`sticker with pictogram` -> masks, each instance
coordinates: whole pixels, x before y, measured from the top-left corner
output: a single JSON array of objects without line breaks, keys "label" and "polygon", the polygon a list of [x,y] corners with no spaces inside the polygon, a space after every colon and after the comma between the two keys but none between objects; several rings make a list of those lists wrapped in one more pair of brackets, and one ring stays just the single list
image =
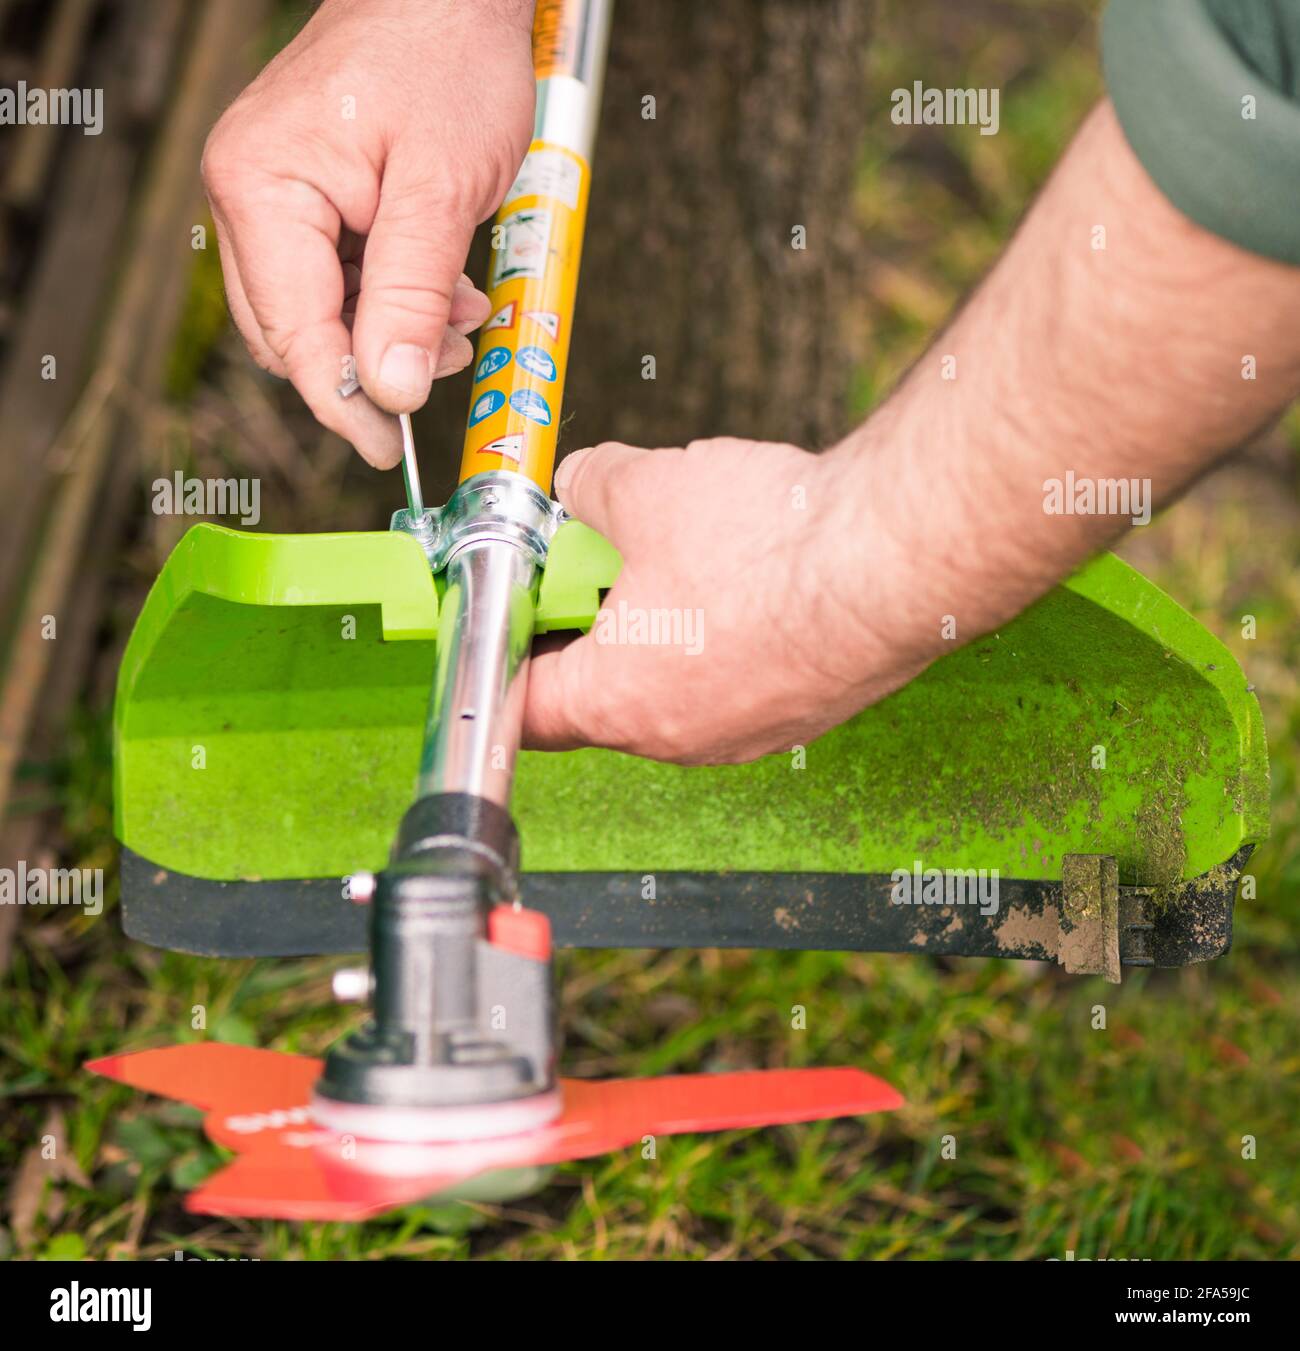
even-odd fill
[{"label": "sticker with pictogram", "polygon": [[523,196],[551,197],[561,201],[571,210],[576,210],[581,186],[582,172],[580,161],[562,150],[547,148],[536,148],[529,151],[505,199],[508,204]]},{"label": "sticker with pictogram", "polygon": [[523,416],[543,426],[548,426],[551,422],[551,412],[548,402],[537,392],[530,389],[513,391],[509,401],[512,409]]},{"label": "sticker with pictogram", "polygon": [[497,346],[486,352],[477,364],[474,377],[474,383],[479,382],[503,369],[510,362],[512,354],[507,347]]},{"label": "sticker with pictogram", "polygon": [[552,219],[550,210],[543,208],[528,208],[508,214],[498,222],[499,246],[496,252],[491,286],[492,290],[507,281],[519,278],[541,279],[547,261]]},{"label": "sticker with pictogram", "polygon": [[519,367],[528,373],[549,382],[554,382],[557,374],[556,362],[545,350],[538,346],[526,346],[518,350],[516,360]]},{"label": "sticker with pictogram", "polygon": [[530,320],[542,328],[554,339],[558,338],[560,323],[559,315],[552,311],[530,310],[523,312],[522,317]]},{"label": "sticker with pictogram", "polygon": [[490,331],[513,328],[515,325],[516,301],[511,301],[496,311],[483,326],[483,331]]},{"label": "sticker with pictogram", "polygon": [[478,448],[474,454],[497,454],[516,463],[520,461],[523,451],[524,433],[515,433],[498,438]]},{"label": "sticker with pictogram", "polygon": [[505,404],[505,397],[500,390],[491,390],[486,392],[472,404],[468,424],[471,428],[483,421],[499,410]]}]

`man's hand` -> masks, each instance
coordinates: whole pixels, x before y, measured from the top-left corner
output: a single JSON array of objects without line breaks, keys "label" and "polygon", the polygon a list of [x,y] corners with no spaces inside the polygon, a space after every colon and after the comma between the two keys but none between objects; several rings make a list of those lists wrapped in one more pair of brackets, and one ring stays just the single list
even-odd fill
[{"label": "man's hand", "polygon": [[[372,463],[385,468],[401,459],[400,435],[391,413],[413,411],[426,401],[432,379],[460,370],[473,356],[466,334],[488,318],[488,303],[461,272],[474,228],[498,208],[526,151],[532,126],[535,85],[531,59],[531,0],[326,0],[305,28],[230,107],[208,138],[202,170],[215,219],[230,309],[255,359],[268,370],[291,379],[318,419],[346,438]],[[355,353],[355,372],[369,398],[341,399],[336,392]]]},{"label": "man's hand", "polygon": [[860,510],[844,479],[844,466],[787,445],[720,439],[654,452],[611,443],[566,458],[556,478],[556,495],[571,514],[606,536],[622,552],[623,570],[591,632],[560,650],[538,652],[529,677],[525,744],[550,750],[595,744],[685,763],[738,762],[805,743],[914,676],[941,646],[893,621],[897,607],[886,608],[879,586],[903,575],[875,510]]},{"label": "man's hand", "polygon": [[1276,416],[1300,390],[1300,269],[1247,253],[1182,217],[1151,182],[1104,103],[1085,124],[1001,261],[888,402],[840,445],[817,458],[788,446],[719,440],[654,453],[610,445],[569,458],[556,476],[558,496],[574,515],[605,534],[624,556],[624,570],[589,635],[560,652],[538,655],[530,683],[525,736],[538,746],[598,745],[683,762],[736,761],[802,744],[907,681],[937,656],[1001,625],[1130,524],[1131,512],[1059,512],[1048,491],[1065,480],[1124,483],[1147,505],[1164,503],[1214,460]]}]

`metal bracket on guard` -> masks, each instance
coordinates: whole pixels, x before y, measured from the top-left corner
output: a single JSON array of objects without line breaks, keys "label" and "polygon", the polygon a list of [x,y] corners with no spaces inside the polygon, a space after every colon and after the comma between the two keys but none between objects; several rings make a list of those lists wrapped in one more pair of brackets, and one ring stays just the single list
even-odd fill
[{"label": "metal bracket on guard", "polygon": [[423,508],[415,515],[410,507],[395,511],[389,528],[412,535],[421,545],[435,574],[445,569],[453,550],[474,539],[507,538],[526,550],[539,567],[545,564],[550,543],[561,524],[568,518],[564,510],[530,482],[513,473],[483,473],[459,485],[443,508]]}]

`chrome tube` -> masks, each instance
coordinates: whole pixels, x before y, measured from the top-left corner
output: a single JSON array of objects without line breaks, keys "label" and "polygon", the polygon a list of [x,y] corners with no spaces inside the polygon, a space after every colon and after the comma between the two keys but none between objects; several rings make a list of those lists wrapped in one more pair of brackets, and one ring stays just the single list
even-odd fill
[{"label": "chrome tube", "polygon": [[538,567],[521,547],[501,539],[468,544],[448,564],[439,653],[419,780],[419,793],[456,792],[485,797],[502,806],[508,805],[514,764],[521,736],[529,647],[532,633],[533,587]]},{"label": "chrome tube", "polygon": [[587,0],[582,14],[570,71],[555,73],[538,81],[534,133],[535,139],[567,148],[587,161],[591,158],[598,123],[613,5],[613,0]]},{"label": "chrome tube", "polygon": [[[438,639],[439,652],[419,774],[418,793],[472,793],[507,808],[522,727],[537,582],[559,509],[527,475],[503,469],[474,475],[463,482],[437,520],[421,537],[435,574],[445,569],[445,592]],[[560,146],[587,161],[595,140],[613,0],[586,0],[562,7],[559,21],[562,34],[553,60],[539,61],[534,139],[548,146]],[[417,478],[406,528],[419,524]],[[563,383],[552,390],[557,418]]]},{"label": "chrome tube", "polygon": [[521,738],[529,652],[535,624],[535,588],[558,517],[556,508],[533,482],[516,473],[496,472],[476,476],[459,487],[441,516],[435,572],[445,567],[445,585],[436,665],[418,784],[420,796],[441,792],[469,793],[508,807],[513,770]]}]

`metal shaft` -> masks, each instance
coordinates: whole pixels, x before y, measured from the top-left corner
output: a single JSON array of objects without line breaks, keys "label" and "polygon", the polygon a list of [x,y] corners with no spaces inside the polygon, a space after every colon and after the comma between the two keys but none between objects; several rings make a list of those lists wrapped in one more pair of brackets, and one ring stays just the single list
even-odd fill
[{"label": "metal shaft", "polygon": [[591,177],[589,161],[597,122],[612,5],[609,0],[538,0],[534,36],[537,100],[533,141],[493,225],[494,248],[487,289],[492,310],[480,333],[462,461],[461,482],[485,471],[519,472],[549,491],[556,449]]},{"label": "metal shaft", "polygon": [[[489,293],[494,312],[480,339],[460,488],[443,516],[450,543],[437,666],[419,780],[420,793],[464,792],[507,806],[522,726],[536,582],[554,521],[548,500],[587,202],[588,164],[597,123],[612,0],[546,0],[538,5],[534,42],[538,95],[533,145],[496,220],[505,242],[497,251]],[[464,527],[469,539],[458,546],[455,533]],[[486,482],[494,487],[486,494],[472,489]]]},{"label": "metal shaft", "polygon": [[330,1054],[314,1100],[316,1116],[334,1128],[391,1139],[475,1138],[536,1128],[558,1114],[550,960],[488,941],[494,907],[517,898],[518,839],[508,806],[522,726],[538,578],[559,514],[549,495],[587,199],[591,149],[611,0],[538,0],[533,32],[539,103],[534,140],[497,217],[498,245],[488,290],[493,309],[480,341],[459,486],[442,512],[424,512],[408,418],[402,418],[408,509],[394,516],[394,526],[415,536],[444,585],[437,653],[415,802],[404,817],[389,865],[375,881],[371,913],[372,1019]]},{"label": "metal shaft", "polygon": [[439,656],[420,775],[420,793],[465,792],[507,806],[522,726],[529,644],[532,632],[535,564],[520,546],[502,539],[469,544],[448,563]]}]

